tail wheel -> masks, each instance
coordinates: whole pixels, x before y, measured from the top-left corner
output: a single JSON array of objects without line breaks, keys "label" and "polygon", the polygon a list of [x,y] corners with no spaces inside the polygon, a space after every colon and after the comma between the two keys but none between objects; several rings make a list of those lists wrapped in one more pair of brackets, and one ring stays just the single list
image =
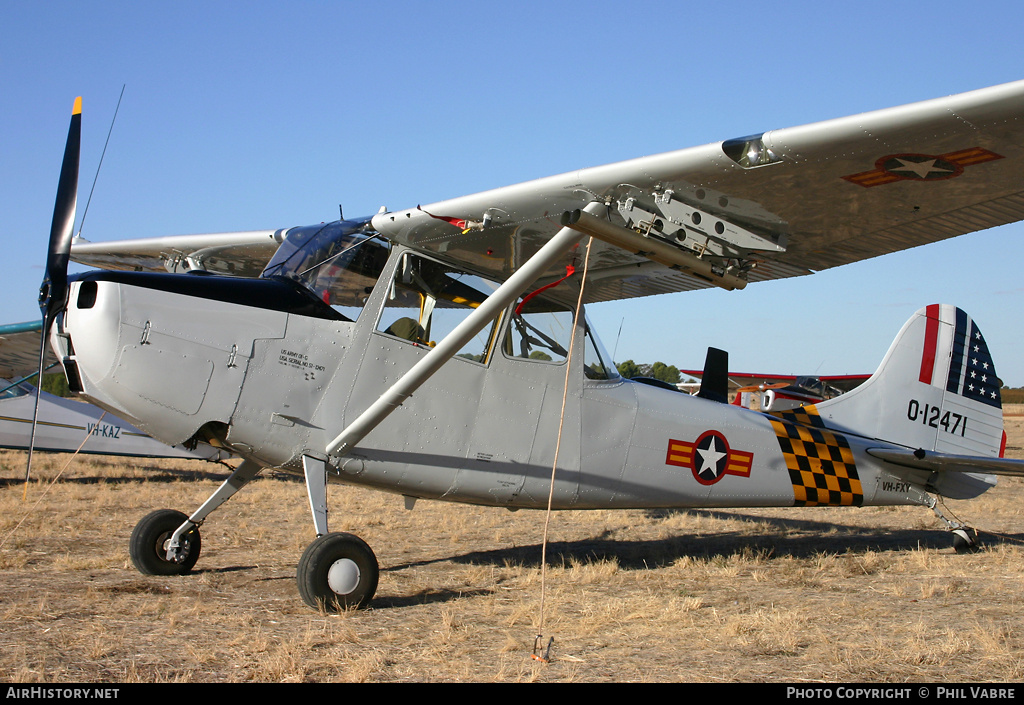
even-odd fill
[{"label": "tail wheel", "polygon": [[179,511],[163,509],[155,511],[143,518],[136,526],[131,536],[129,550],[132,562],[139,571],[146,575],[178,575],[188,573],[198,560],[201,548],[201,539],[198,527],[194,527],[184,534],[181,540],[180,561],[167,560],[166,548],[175,530],[187,520],[188,516]]},{"label": "tail wheel", "polygon": [[346,533],[331,533],[320,537],[309,545],[298,563],[297,580],[300,595],[305,603],[311,607],[331,611],[338,611],[351,608],[363,608],[369,605],[377,588],[379,573],[377,559],[368,545],[357,536]]},{"label": "tail wheel", "polygon": [[976,530],[968,527],[965,527],[952,530],[953,538],[953,546],[956,553],[961,554],[966,554],[975,553],[981,550],[978,539],[978,534]]}]

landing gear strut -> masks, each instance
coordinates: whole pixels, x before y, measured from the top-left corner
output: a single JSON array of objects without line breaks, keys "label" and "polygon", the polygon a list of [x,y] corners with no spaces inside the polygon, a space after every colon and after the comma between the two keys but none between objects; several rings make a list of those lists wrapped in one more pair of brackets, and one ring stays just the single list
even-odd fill
[{"label": "landing gear strut", "polygon": [[[309,545],[298,563],[297,582],[300,595],[306,604],[313,608],[337,611],[368,606],[376,591],[379,577],[379,565],[373,552],[363,540],[350,533],[328,533],[326,490],[326,461],[304,455],[303,460],[310,506],[318,539]],[[192,516],[173,510],[158,510],[143,518],[133,532],[130,543],[130,559],[140,572],[147,575],[180,575],[190,572],[198,559],[201,547],[199,527],[208,515],[254,478],[263,467],[246,459]]]},{"label": "landing gear strut", "polygon": [[229,477],[191,517],[174,510],[158,510],[144,517],[136,526],[131,536],[129,549],[132,562],[139,571],[146,575],[181,575],[189,572],[198,560],[201,546],[199,527],[207,516],[255,477],[263,467],[247,459],[241,463]]},{"label": "landing gear strut", "polygon": [[325,460],[303,455],[303,463],[307,489],[315,527],[318,538],[309,545],[298,563],[297,572],[298,590],[304,602],[312,608],[337,611],[368,606],[376,590],[379,577],[378,561],[370,547],[359,537],[346,533],[329,533],[327,520],[326,479],[327,466]]}]

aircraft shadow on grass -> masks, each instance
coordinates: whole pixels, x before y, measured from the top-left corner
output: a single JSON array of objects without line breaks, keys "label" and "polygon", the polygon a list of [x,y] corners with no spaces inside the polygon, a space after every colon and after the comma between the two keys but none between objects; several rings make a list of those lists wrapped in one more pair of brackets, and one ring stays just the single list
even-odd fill
[{"label": "aircraft shadow on grass", "polygon": [[[900,552],[916,549],[944,549],[948,547],[948,535],[944,530],[874,528],[829,522],[775,517],[762,517],[738,513],[707,510],[687,510],[693,515],[722,520],[739,520],[775,528],[782,532],[799,531],[797,535],[752,533],[748,530],[717,530],[707,533],[682,535],[659,539],[620,540],[609,538],[608,532],[593,538],[567,542],[551,542],[548,546],[549,565],[571,560],[592,561],[614,559],[624,570],[643,570],[665,567],[684,557],[728,558],[753,552],[774,559],[782,557],[807,558],[822,554],[841,554],[880,551]],[[534,567],[540,566],[541,544],[534,543],[515,547],[473,552],[396,565],[384,570],[395,571],[446,561],[498,565],[512,564]],[[980,544],[994,545],[1004,541],[1024,543],[1024,534],[996,535],[980,531]]]}]

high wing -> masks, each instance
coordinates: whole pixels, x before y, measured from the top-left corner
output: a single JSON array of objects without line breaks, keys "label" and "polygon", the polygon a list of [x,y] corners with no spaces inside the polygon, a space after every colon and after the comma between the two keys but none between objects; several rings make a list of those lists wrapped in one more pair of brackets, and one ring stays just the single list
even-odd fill
[{"label": "high wing", "polygon": [[76,262],[103,269],[138,271],[180,272],[194,270],[202,270],[239,276],[254,277],[259,275],[284,238],[285,230],[269,230],[146,238],[97,243],[78,238],[72,242],[71,257]]},{"label": "high wing", "polygon": [[[374,217],[372,226],[386,237],[503,281],[560,229],[560,216],[594,201],[606,203],[618,240],[594,243],[584,301],[593,302],[721,286],[734,289],[751,282],[797,276],[1024,219],[1024,80],[935,100],[749,136],[550,177]],[[287,233],[284,229],[92,243],[77,239],[72,248],[72,260],[99,268],[162,271],[201,270],[256,277]],[[541,278],[556,281],[579,256],[573,252]]]},{"label": "high wing", "polygon": [[[1023,219],[1024,215],[1024,81],[930,101],[756,135],[569,173],[374,217],[373,227],[388,238],[454,260],[497,278],[505,278],[559,229],[561,214],[597,200],[608,204],[608,218],[634,237],[631,242],[599,243],[592,254],[585,301],[600,301],[678,291],[800,275]],[[712,265],[713,275],[691,266],[694,257]],[[565,275],[561,265],[546,272],[553,279]]]}]

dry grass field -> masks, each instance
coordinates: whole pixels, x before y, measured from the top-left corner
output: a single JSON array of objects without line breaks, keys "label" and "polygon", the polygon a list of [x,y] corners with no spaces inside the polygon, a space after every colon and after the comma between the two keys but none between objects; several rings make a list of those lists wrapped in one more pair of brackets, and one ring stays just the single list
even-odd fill
[{"label": "dry grass field", "polygon": [[[785,682],[1019,681],[1024,677],[1023,587],[1024,481],[1002,478],[997,488],[977,500],[947,503],[952,512],[984,533],[982,552],[958,556],[936,518],[925,508],[821,508],[709,511],[608,511],[560,513],[553,515],[544,605],[543,639],[554,638],[550,663],[531,659],[542,591],[539,564],[544,514],[421,502],[409,513],[399,497],[334,486],[330,494],[332,529],[357,532],[375,549],[382,569],[377,597],[369,610],[331,616],[303,606],[294,583],[295,562],[313,536],[303,485],[289,478],[265,477],[230,501],[203,526],[203,554],[193,574],[174,578],[143,577],[131,566],[126,545],[135,522],[155,507],[193,511],[226,475],[220,466],[189,462],[80,457],[46,490],[69,456],[42,456],[23,502],[24,453],[0,453],[0,679],[13,682],[468,681],[606,682],[616,681]],[[1009,456],[1024,457],[1024,416],[1008,418]]]}]

